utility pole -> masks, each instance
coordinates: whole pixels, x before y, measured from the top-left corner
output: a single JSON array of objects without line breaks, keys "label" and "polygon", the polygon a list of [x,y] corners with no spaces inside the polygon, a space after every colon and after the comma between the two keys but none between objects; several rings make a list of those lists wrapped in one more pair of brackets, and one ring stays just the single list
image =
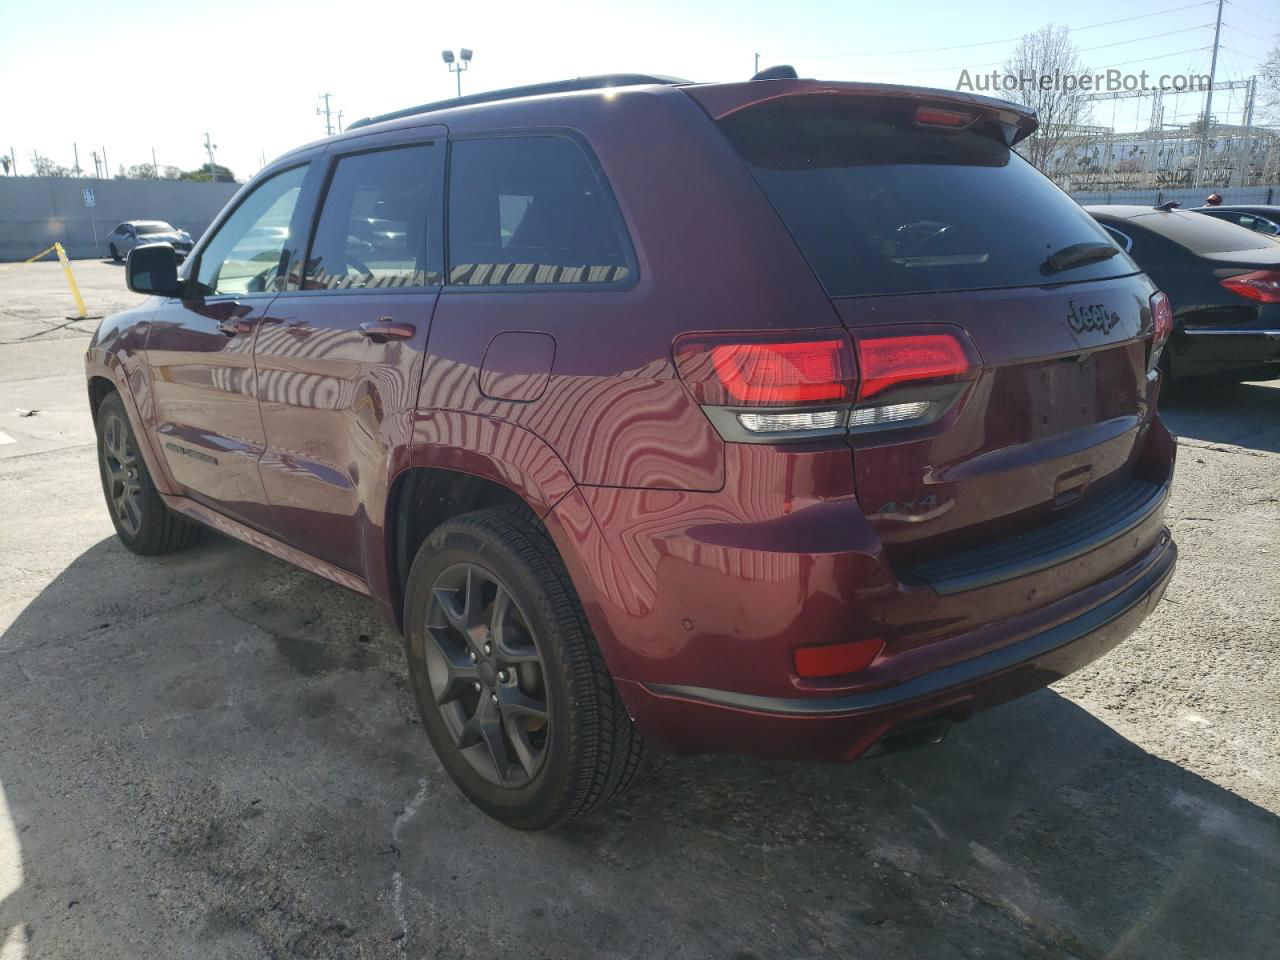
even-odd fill
[{"label": "utility pole", "polygon": [[91,153],[95,166],[95,179],[100,177],[101,172],[99,156],[96,150]]},{"label": "utility pole", "polygon": [[332,136],[334,131],[331,120],[331,113],[330,102],[331,94],[326,92],[318,97],[324,101],[324,108],[316,107],[316,114],[325,116],[326,136]]},{"label": "utility pole", "polygon": [[209,160],[210,174],[212,182],[217,182],[217,170],[214,157],[214,151],[218,148],[216,144],[211,143],[210,135],[206,131],[204,144]]},{"label": "utility pole", "polygon": [[78,145],[73,142],[73,152],[75,160],[74,165],[74,174],[78,179],[81,175],[81,170],[78,158]]},{"label": "utility pole", "polygon": [[759,73],[760,67],[760,55],[757,51],[754,56],[755,60],[755,67],[752,75]]},{"label": "utility pole", "polygon": [[1203,174],[1208,144],[1214,85],[1216,81],[1216,65],[1218,57],[1224,0],[1218,0],[1214,39],[1211,59],[1210,82],[1209,89],[1206,95],[1204,114],[1202,118],[1202,128],[1195,177],[1195,185],[1198,189],[1202,184]]},{"label": "utility pole", "polygon": [[12,167],[11,167],[13,175],[17,176],[16,150],[11,144],[10,152],[10,156]]},{"label": "utility pole", "polygon": [[107,154],[104,146],[102,149],[103,169],[103,179],[110,179],[111,175],[109,165],[107,159]]},{"label": "utility pole", "polygon": [[154,178],[159,179],[160,175],[154,146],[151,150],[153,161],[153,174]]},{"label": "utility pole", "polygon": [[340,135],[343,131],[343,124],[342,122],[344,114],[340,108],[337,115],[337,122],[338,132]]}]

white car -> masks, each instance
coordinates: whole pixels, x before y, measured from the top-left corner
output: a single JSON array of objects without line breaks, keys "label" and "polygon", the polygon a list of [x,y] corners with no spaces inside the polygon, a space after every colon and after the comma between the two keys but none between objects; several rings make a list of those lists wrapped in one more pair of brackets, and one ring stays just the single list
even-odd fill
[{"label": "white car", "polygon": [[163,242],[170,244],[174,248],[179,260],[185,259],[193,247],[193,240],[187,232],[176,228],[165,221],[149,220],[135,220],[122,222],[108,235],[108,247],[112,260],[122,261],[135,246],[148,243]]}]

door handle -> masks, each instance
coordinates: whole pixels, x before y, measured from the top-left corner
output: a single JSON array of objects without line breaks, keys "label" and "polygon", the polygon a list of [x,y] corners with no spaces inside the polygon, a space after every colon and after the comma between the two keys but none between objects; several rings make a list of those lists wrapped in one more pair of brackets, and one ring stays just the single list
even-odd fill
[{"label": "door handle", "polygon": [[228,337],[250,333],[254,330],[254,325],[253,321],[240,318],[229,318],[219,321],[217,324],[218,330]]},{"label": "door handle", "polygon": [[377,343],[383,343],[395,339],[410,339],[417,333],[415,324],[396,322],[389,317],[381,317],[376,320],[362,322],[359,326],[359,330],[362,335]]}]

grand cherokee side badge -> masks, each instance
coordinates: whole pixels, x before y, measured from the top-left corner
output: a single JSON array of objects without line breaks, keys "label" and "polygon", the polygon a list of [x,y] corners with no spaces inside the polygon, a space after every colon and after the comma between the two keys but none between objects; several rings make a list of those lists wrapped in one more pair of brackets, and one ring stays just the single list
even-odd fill
[{"label": "grand cherokee side badge", "polygon": [[1097,330],[1103,333],[1107,333],[1118,324],[1120,319],[1117,312],[1108,312],[1104,304],[1098,304],[1079,306],[1073,301],[1069,301],[1070,310],[1067,319],[1068,324],[1072,330],[1078,333]]}]

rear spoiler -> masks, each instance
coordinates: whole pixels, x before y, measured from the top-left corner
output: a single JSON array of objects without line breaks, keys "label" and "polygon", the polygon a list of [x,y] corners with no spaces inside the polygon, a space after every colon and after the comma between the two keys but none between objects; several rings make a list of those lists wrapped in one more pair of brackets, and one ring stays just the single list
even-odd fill
[{"label": "rear spoiler", "polygon": [[715,121],[742,110],[776,100],[816,96],[855,96],[908,99],[923,105],[955,108],[962,107],[975,111],[998,124],[1008,145],[1013,147],[1038,129],[1038,121],[1034,110],[1012,102],[956,91],[890,84],[822,81],[811,79],[751,80],[732,84],[687,85],[679,88],[699,103]]}]

